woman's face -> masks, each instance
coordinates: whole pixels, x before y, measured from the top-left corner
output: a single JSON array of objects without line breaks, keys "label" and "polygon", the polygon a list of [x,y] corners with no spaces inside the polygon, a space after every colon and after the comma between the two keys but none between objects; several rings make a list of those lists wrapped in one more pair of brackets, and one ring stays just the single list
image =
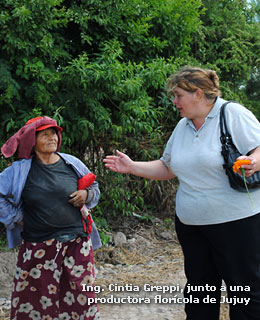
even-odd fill
[{"label": "woman's face", "polygon": [[56,152],[58,144],[58,136],[55,129],[53,128],[47,128],[47,129],[37,132],[36,137],[35,153],[46,154],[50,154]]},{"label": "woman's face", "polygon": [[174,96],[173,103],[176,107],[180,113],[181,118],[182,117],[186,117],[190,119],[192,119],[196,117],[198,112],[198,109],[195,103],[197,100],[196,91],[194,92],[189,92],[179,87],[174,87],[173,92]]}]

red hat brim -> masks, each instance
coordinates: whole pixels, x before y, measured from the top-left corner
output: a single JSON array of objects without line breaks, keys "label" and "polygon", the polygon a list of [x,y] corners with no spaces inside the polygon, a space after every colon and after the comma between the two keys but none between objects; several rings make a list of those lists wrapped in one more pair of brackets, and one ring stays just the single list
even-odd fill
[{"label": "red hat brim", "polygon": [[50,124],[46,124],[48,125],[44,125],[37,128],[36,131],[40,131],[44,130],[48,128],[51,128],[52,127],[61,132],[64,130],[59,126],[57,126]]}]

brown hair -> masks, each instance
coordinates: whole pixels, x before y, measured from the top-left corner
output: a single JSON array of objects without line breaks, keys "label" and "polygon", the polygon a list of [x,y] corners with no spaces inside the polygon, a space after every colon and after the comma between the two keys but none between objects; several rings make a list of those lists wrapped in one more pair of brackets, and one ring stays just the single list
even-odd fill
[{"label": "brown hair", "polygon": [[210,99],[214,99],[222,94],[219,88],[219,79],[215,71],[208,69],[204,69],[195,67],[186,66],[182,68],[177,72],[169,77],[167,84],[167,91],[171,96],[173,89],[177,86],[189,92],[194,92],[198,89],[202,90],[206,98]]}]

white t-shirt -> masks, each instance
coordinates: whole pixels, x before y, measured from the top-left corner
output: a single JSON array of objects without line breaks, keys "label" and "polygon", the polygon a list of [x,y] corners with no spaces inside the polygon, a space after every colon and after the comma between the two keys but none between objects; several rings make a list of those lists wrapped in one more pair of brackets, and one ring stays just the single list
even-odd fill
[{"label": "white t-shirt", "polygon": [[[184,224],[193,225],[201,225],[214,224],[237,220],[243,218],[248,217],[260,212],[260,188],[249,193],[253,201],[253,208],[246,192],[240,192],[235,190],[230,187],[228,179],[223,168],[224,161],[221,152],[219,117],[221,105],[227,101],[221,98],[217,98],[213,108],[206,118],[202,127],[197,131],[194,126],[192,121],[186,118],[180,120],[167,143],[165,150],[161,159],[166,165],[170,167],[179,180],[179,185],[176,197],[176,213],[179,218]],[[238,150],[244,155],[260,145],[260,124],[254,115],[246,108],[236,103],[229,103],[226,107],[225,115],[229,131]]]}]

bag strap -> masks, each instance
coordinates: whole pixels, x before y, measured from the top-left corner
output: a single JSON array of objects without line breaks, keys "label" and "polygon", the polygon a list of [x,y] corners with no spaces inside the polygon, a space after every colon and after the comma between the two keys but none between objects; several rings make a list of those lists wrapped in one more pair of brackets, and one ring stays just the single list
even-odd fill
[{"label": "bag strap", "polygon": [[233,166],[233,163],[229,163],[227,160],[227,154],[229,153],[229,149],[228,145],[232,145],[233,144],[231,135],[230,134],[227,127],[225,115],[225,109],[227,104],[231,102],[236,102],[231,100],[226,102],[221,106],[220,113],[220,140],[222,144],[222,150],[221,152],[224,158],[224,162],[223,168],[225,169],[229,168]]},{"label": "bag strap", "polygon": [[225,115],[225,113],[226,105],[232,102],[236,102],[232,100],[226,102],[221,106],[220,113],[220,138],[222,145],[229,144],[233,143],[232,142],[232,138],[227,128],[226,120]]}]

